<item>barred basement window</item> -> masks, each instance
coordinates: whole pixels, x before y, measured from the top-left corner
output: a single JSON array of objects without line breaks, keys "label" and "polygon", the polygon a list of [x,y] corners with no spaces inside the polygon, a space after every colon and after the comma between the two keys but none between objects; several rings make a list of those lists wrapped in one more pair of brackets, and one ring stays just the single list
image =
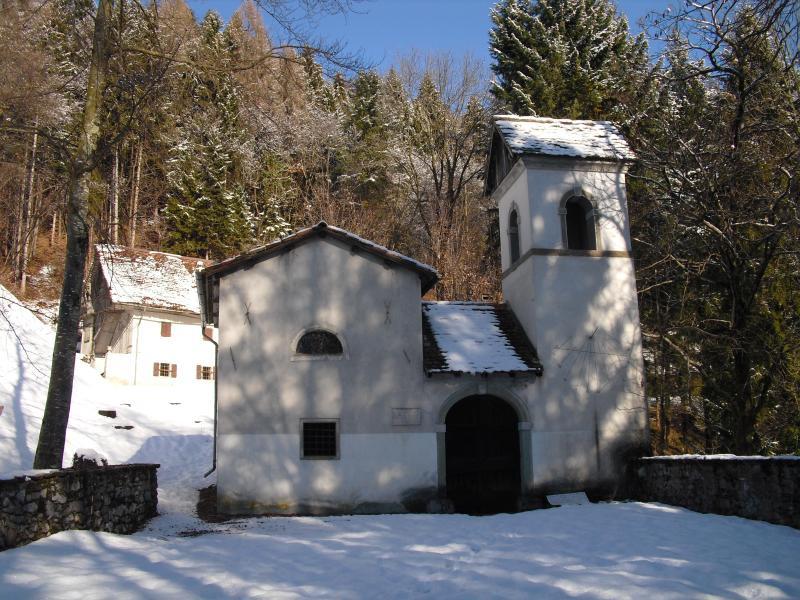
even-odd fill
[{"label": "barred basement window", "polygon": [[316,420],[308,420],[302,419],[301,424],[301,458],[308,459],[335,459],[339,457],[338,431],[338,420],[332,419]]},{"label": "barred basement window", "polygon": [[322,330],[314,330],[304,333],[297,343],[296,349],[296,353],[300,355],[312,355],[316,356],[325,355],[341,355],[343,351],[342,343],[336,335],[328,331]]}]

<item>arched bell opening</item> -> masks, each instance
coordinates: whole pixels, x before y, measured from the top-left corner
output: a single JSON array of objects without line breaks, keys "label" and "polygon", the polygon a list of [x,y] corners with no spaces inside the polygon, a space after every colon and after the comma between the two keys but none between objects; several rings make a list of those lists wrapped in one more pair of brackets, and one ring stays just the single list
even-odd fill
[{"label": "arched bell opening", "polygon": [[456,512],[471,514],[491,514],[518,510],[521,491],[521,474],[519,418],[514,408],[503,399],[489,395],[472,395],[459,400],[448,411],[445,419],[446,493]]},{"label": "arched bell opening", "polygon": [[562,220],[562,237],[568,249],[585,251],[598,249],[596,214],[594,207],[588,198],[582,195],[568,197],[563,203],[561,210]]}]

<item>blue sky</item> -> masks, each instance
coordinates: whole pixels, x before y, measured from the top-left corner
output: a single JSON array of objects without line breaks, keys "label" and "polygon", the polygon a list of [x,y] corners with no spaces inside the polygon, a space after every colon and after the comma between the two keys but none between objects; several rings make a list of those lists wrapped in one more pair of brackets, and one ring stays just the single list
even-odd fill
[{"label": "blue sky", "polygon": [[[347,43],[348,50],[362,50],[365,60],[383,70],[391,64],[396,56],[406,53],[413,48],[425,51],[449,50],[457,56],[469,51],[488,62],[488,32],[491,26],[489,15],[494,0],[368,0],[355,5],[355,11],[345,15],[334,15],[321,18],[311,25],[311,31],[330,41],[339,40]],[[618,10],[627,15],[633,32],[641,31],[637,23],[650,11],[662,11],[670,4],[670,0],[617,0]],[[198,16],[213,8],[227,19],[238,6],[241,0],[188,0]]]}]

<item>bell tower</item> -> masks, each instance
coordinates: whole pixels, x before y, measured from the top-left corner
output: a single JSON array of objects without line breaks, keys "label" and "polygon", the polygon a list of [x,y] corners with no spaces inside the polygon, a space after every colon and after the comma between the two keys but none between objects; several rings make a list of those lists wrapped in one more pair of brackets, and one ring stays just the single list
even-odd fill
[{"label": "bell tower", "polygon": [[[564,120],[534,117],[495,116],[487,168],[486,191],[498,204],[501,241],[502,284],[504,297],[536,348],[545,371],[531,400],[535,412],[560,415],[560,428],[573,433],[540,433],[537,440],[542,451],[552,455],[553,443],[580,449],[561,453],[560,461],[573,461],[590,476],[602,479],[614,469],[614,457],[646,442],[646,404],[644,395],[641,338],[634,267],[631,250],[626,192],[626,172],[635,157],[618,130],[609,122]],[[536,462],[537,422],[533,416],[533,454]],[[545,458],[538,472],[548,471]],[[590,454],[595,464],[588,464],[583,458]],[[547,436],[559,435],[564,438],[555,442]]]}]

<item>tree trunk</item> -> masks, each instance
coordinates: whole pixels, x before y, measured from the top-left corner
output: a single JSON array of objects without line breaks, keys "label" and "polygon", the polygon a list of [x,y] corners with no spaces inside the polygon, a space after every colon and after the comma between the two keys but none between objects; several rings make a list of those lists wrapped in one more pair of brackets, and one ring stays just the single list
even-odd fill
[{"label": "tree trunk", "polygon": [[[12,235],[12,246],[11,251],[12,270],[14,281],[18,281],[19,279],[21,256],[22,238],[24,234],[24,220],[23,215],[25,202],[26,184],[24,180],[20,187],[19,201],[15,210],[15,220]],[[26,160],[25,164],[27,165],[27,150],[26,153]]]},{"label": "tree trunk", "polygon": [[54,207],[52,218],[50,240],[50,247],[52,248],[55,244],[57,234],[58,226],[58,211],[57,207]]},{"label": "tree trunk", "polygon": [[31,235],[32,203],[35,173],[36,157],[38,138],[38,117],[34,123],[34,128],[31,145],[31,153],[21,200],[18,228],[18,241],[15,249],[17,253],[16,265],[17,269],[16,278],[20,285],[20,291],[24,295],[26,288],[26,273]]},{"label": "tree trunk", "polygon": [[752,367],[752,362],[747,352],[737,348],[734,352],[734,379],[736,388],[733,392],[732,404],[734,412],[732,438],[730,450],[734,453],[740,455],[747,455],[757,453],[760,449],[755,447],[754,441],[756,414],[753,410]]},{"label": "tree trunk", "polygon": [[67,246],[64,275],[48,393],[34,464],[34,469],[61,468],[71,401],[76,351],[76,337],[79,331],[84,271],[88,249],[88,208],[89,174],[95,163],[100,126],[99,117],[111,46],[109,36],[113,0],[99,0],[96,13],[86,97],[78,146],[69,166],[69,192],[66,210]]},{"label": "tree trunk", "polygon": [[135,247],[137,228],[137,220],[138,204],[140,183],[142,156],[142,143],[140,140],[137,145],[135,161],[134,174],[132,185],[129,223],[130,221],[129,238],[129,245],[132,249]]},{"label": "tree trunk", "polygon": [[111,187],[110,210],[110,231],[111,243],[115,245],[118,244],[119,220],[119,153],[115,147],[113,154],[112,183]]},{"label": "tree trunk", "polygon": [[713,436],[710,407],[708,399],[703,399],[703,413],[704,435],[704,454],[713,454]]},{"label": "tree trunk", "polygon": [[32,258],[36,254],[37,250],[40,221],[40,216],[39,212],[42,204],[42,197],[43,193],[42,188],[42,181],[40,177],[36,186],[36,192],[33,197],[30,210],[32,216],[30,249],[28,255],[28,259]]}]

